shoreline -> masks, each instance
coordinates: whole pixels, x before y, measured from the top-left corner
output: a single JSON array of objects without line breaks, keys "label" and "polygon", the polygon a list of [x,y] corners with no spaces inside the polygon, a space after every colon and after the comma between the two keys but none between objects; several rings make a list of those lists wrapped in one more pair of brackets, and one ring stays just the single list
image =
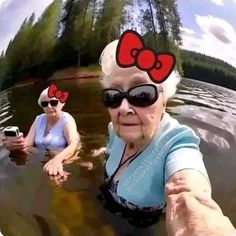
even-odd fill
[{"label": "shoreline", "polygon": [[[80,68],[70,67],[62,70],[56,71],[44,81],[54,81],[63,80],[82,79],[90,79],[101,78],[99,77],[103,74],[102,73],[100,70],[90,71],[91,70],[84,68]],[[32,84],[41,80],[43,80],[43,78],[28,78],[26,79],[21,81],[14,84],[13,87],[19,87]]]}]

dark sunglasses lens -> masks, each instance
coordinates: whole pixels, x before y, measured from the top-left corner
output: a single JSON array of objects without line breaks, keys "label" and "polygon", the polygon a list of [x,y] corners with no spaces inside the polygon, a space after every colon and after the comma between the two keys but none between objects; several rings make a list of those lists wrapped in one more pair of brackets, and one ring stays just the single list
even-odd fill
[{"label": "dark sunglasses lens", "polygon": [[41,104],[42,107],[47,107],[49,103],[48,101],[42,101]]},{"label": "dark sunglasses lens", "polygon": [[116,107],[120,106],[121,102],[122,102],[122,98],[121,94],[118,90],[112,89],[105,89],[104,91],[103,89],[102,96],[102,101],[104,105],[104,106],[112,108],[116,108]]},{"label": "dark sunglasses lens", "polygon": [[155,103],[158,98],[158,92],[156,87],[151,85],[144,85],[133,88],[129,92],[129,94],[128,99],[129,103],[135,106],[140,107],[144,107],[149,106]]},{"label": "dark sunglasses lens", "polygon": [[50,105],[53,106],[57,106],[58,104],[58,100],[50,100]]}]

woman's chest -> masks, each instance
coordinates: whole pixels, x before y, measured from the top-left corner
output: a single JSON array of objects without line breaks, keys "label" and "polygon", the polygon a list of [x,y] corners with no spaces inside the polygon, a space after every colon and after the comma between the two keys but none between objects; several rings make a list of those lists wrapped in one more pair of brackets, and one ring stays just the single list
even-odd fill
[{"label": "woman's chest", "polygon": [[[119,181],[116,190],[116,195],[120,196],[130,203],[137,205],[141,207],[150,207],[160,205],[160,207],[164,205],[165,201],[164,186],[164,175],[165,163],[164,158],[157,158],[153,155],[148,155],[144,153],[140,155],[127,166],[123,169],[119,176]],[[106,171],[108,175],[112,178],[119,164],[117,161],[118,159],[118,153],[112,153],[106,163]]]}]

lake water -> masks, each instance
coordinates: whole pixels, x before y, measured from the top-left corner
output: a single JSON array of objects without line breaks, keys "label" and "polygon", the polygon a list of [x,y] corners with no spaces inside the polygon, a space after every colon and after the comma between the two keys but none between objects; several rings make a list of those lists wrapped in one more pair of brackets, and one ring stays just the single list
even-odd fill
[{"label": "lake water", "polygon": [[[59,186],[42,171],[42,162],[45,158],[45,151],[35,149],[28,161],[10,159],[6,150],[0,147],[0,229],[5,236],[92,236],[139,235],[152,236],[157,235],[166,236],[164,217],[154,226],[150,229],[142,230],[133,228],[124,220],[119,217],[105,211],[96,197],[97,190],[103,179],[103,158],[94,159],[90,156],[91,150],[105,145],[107,137],[107,126],[109,118],[99,99],[101,89],[98,79],[90,79],[88,80],[64,80],[55,82],[61,89],[69,91],[69,98],[64,109],[75,117],[82,139],[83,147],[80,155],[84,160],[93,162],[94,168],[90,170],[80,166],[81,159],[65,166],[66,170],[71,173],[68,179]],[[167,111],[181,123],[186,124],[193,128],[201,138],[200,146],[213,188],[213,197],[221,206],[225,215],[229,216],[235,226],[236,224],[236,139],[236,92],[220,87],[197,81],[185,79],[180,84],[176,96],[168,102]],[[36,115],[42,112],[37,103],[38,96],[45,87],[41,82],[27,85],[17,86],[0,94],[0,129],[8,125],[18,125],[22,131],[26,134]]]}]

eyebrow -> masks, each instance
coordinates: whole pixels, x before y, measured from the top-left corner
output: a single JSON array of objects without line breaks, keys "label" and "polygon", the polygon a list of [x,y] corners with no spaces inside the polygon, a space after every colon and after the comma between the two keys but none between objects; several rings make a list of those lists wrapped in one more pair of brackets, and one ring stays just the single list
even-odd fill
[{"label": "eyebrow", "polygon": [[[131,83],[130,81],[129,87],[132,87],[140,84],[147,83],[148,83],[147,79],[143,76],[139,75],[134,75],[130,77]],[[112,87],[119,89],[123,89],[123,84],[119,83],[121,82],[119,81],[120,82],[114,81],[109,85]]]},{"label": "eyebrow", "polygon": [[131,79],[133,80],[131,81],[130,85],[133,86],[140,84],[147,83],[148,82],[145,77],[141,76],[135,76]]}]

